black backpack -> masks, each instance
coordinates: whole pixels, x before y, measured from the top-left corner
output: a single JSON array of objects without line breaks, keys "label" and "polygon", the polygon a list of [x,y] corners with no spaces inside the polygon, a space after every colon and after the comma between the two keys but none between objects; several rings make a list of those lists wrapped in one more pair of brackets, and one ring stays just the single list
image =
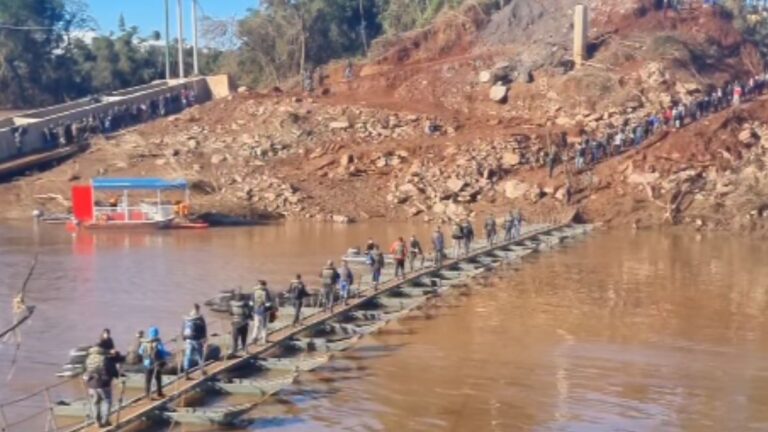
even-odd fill
[{"label": "black backpack", "polygon": [[203,323],[201,317],[195,317],[193,318],[186,318],[184,322],[183,330],[182,335],[185,340],[200,340],[204,338],[203,329]]}]

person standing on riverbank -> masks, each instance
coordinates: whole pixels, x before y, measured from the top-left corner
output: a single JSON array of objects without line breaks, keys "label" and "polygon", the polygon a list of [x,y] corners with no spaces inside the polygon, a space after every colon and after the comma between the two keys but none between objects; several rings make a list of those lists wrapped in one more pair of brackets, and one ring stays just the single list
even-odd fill
[{"label": "person standing on riverbank", "polygon": [[393,244],[390,249],[390,252],[393,256],[395,263],[395,272],[394,277],[397,278],[405,279],[405,262],[407,254],[407,248],[405,243],[402,237],[399,237]]},{"label": "person standing on riverbank", "polygon": [[183,361],[183,367],[185,378],[189,380],[189,370],[200,364],[201,370],[203,376],[207,375],[204,368],[205,362],[205,342],[207,338],[207,327],[205,319],[200,313],[200,308],[199,304],[195,303],[189,315],[184,318],[182,329],[182,337],[185,343],[185,347]]},{"label": "person standing on riverbank", "polygon": [[335,292],[339,279],[339,274],[332,261],[329,260],[326,265],[322,270],[320,275],[322,282],[322,287],[323,309],[324,312],[329,311],[333,314],[333,310],[335,301]]},{"label": "person standing on riverbank", "polygon": [[156,394],[158,398],[164,398],[165,396],[162,390],[162,370],[171,354],[165,348],[160,338],[160,333],[158,327],[152,327],[147,331],[148,339],[142,345],[139,352],[143,359],[143,363],[145,370],[145,397],[150,398],[152,381],[156,383]]},{"label": "person standing on riverbank", "polygon": [[294,318],[292,324],[295,327],[301,322],[301,310],[303,306],[304,299],[310,296],[305,284],[302,280],[301,274],[297,274],[295,279],[290,283],[288,292],[293,304],[294,310]]}]

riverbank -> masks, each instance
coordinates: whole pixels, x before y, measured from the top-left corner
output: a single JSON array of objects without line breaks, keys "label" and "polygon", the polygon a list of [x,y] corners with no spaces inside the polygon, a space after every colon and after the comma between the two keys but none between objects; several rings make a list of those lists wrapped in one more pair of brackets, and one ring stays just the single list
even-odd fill
[{"label": "riverbank", "polygon": [[[192,183],[192,213],[217,213],[251,220],[269,218],[306,219],[343,223],[368,220],[446,222],[465,217],[500,216],[517,207],[532,219],[571,212],[584,221],[619,227],[689,226],[698,230],[766,231],[768,210],[766,178],[762,167],[768,162],[768,101],[760,99],[719,111],[678,129],[669,126],[635,147],[577,173],[571,166],[582,135],[604,138],[627,126],[634,126],[675,105],[691,108],[715,90],[740,80],[743,86],[755,75],[753,48],[727,18],[699,5],[671,15],[623,2],[602,1],[591,4],[595,12],[593,38],[601,41],[586,66],[572,71],[561,64],[540,63],[539,50],[548,43],[563,44],[567,34],[547,43],[552,28],[567,28],[572,17],[558,13],[525,24],[531,28],[530,64],[523,66],[514,45],[524,37],[496,21],[521,19],[510,6],[495,16],[482,18],[462,9],[474,25],[457,27],[450,17],[440,21],[434,28],[379,45],[366,62],[356,65],[353,80],[344,80],[341,65],[328,66],[322,88],[310,95],[290,87],[262,93],[243,88],[237,94],[133,130],[94,140],[90,151],[52,170],[20,178],[0,186],[0,192],[15,204],[0,210],[0,218],[27,219],[36,208],[49,213],[67,212],[70,185],[99,176],[139,176],[184,177]],[[569,139],[552,179],[546,171],[547,156],[563,132]],[[507,96],[498,102],[488,99],[492,84],[482,77],[502,73]],[[709,61],[724,65],[716,71],[701,65]],[[570,0],[559,0],[566,11]]]}]

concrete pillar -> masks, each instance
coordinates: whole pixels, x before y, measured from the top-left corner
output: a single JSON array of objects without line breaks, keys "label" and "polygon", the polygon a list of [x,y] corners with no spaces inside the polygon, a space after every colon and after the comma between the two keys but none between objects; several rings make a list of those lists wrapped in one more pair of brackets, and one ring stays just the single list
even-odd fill
[{"label": "concrete pillar", "polygon": [[580,67],[587,58],[587,47],[589,26],[588,19],[588,10],[586,5],[580,4],[575,7],[574,12],[574,49],[573,56],[576,68]]}]

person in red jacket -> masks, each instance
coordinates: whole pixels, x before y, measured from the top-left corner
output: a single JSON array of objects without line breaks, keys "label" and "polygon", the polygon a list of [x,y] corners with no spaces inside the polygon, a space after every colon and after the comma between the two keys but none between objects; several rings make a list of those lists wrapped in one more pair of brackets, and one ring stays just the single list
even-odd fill
[{"label": "person in red jacket", "polygon": [[393,259],[395,263],[395,278],[400,277],[405,280],[405,263],[408,252],[406,244],[403,238],[399,237],[397,241],[395,241],[390,249],[390,253],[393,255]]}]

